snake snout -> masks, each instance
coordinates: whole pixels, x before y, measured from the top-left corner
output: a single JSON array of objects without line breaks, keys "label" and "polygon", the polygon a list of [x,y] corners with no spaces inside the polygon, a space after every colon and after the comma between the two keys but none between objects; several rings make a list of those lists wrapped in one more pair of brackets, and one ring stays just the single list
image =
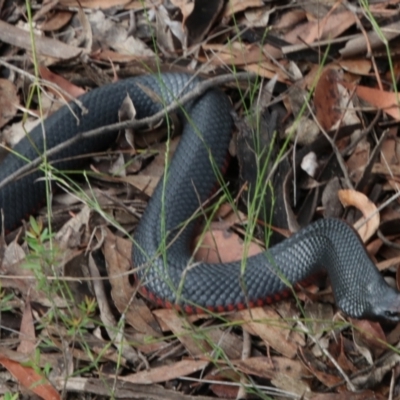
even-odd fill
[{"label": "snake snout", "polygon": [[383,319],[389,321],[396,322],[400,322],[400,293],[396,290],[388,286],[386,291],[382,295],[371,302],[370,310],[362,317],[365,318],[379,320]]},{"label": "snake snout", "polygon": [[389,320],[395,322],[400,322],[400,299],[398,299],[396,304],[391,305],[391,307],[384,310],[383,311],[383,317],[385,320]]},{"label": "snake snout", "polygon": [[385,310],[385,319],[388,320],[395,322],[399,322],[400,320],[400,311]]}]

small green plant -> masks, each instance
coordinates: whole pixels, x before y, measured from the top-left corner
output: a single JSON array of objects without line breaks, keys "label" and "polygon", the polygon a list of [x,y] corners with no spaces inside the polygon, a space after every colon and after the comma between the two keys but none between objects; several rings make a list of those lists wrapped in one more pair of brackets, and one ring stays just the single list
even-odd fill
[{"label": "small green plant", "polygon": [[67,332],[71,335],[76,335],[77,332],[86,332],[88,325],[93,322],[93,317],[96,311],[97,305],[97,301],[93,298],[85,297],[85,300],[78,305],[77,312],[72,316],[66,320],[69,327]]},{"label": "small green plant", "polygon": [[7,293],[2,287],[1,280],[0,282],[0,312],[10,311],[12,308],[10,305],[10,301],[14,298],[14,294],[10,293]]},{"label": "small green plant", "polygon": [[30,228],[26,233],[26,241],[31,252],[27,256],[24,267],[32,271],[37,281],[38,286],[38,290],[44,290],[47,292],[51,290],[51,286],[46,278],[47,275],[52,275],[52,267],[56,258],[56,252],[53,247],[48,245],[51,243],[52,236],[46,227],[45,229],[41,220],[37,221],[32,217],[30,217]]},{"label": "small green plant", "polygon": [[19,398],[19,394],[18,393],[14,394],[13,394],[10,392],[6,392],[4,395],[4,400],[17,400]]}]

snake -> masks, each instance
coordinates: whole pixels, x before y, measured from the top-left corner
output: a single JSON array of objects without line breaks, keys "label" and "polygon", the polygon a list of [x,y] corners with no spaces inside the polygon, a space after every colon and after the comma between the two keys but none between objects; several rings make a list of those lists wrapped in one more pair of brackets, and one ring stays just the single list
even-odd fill
[{"label": "snake", "polygon": [[[234,126],[231,102],[221,89],[214,87],[178,108],[176,113],[182,124],[182,136],[171,162],[167,162],[166,171],[157,186],[134,232],[131,261],[142,295],[159,305],[178,308],[187,313],[210,311],[217,312],[236,310],[268,304],[291,294],[296,284],[321,271],[327,271],[338,308],[350,317],[361,319],[400,321],[400,292],[387,283],[374,264],[355,230],[343,220],[329,218],[317,220],[278,244],[256,255],[234,262],[208,263],[194,258],[192,246],[193,237],[199,226],[198,218],[207,212],[207,200],[221,181],[221,172],[226,164],[229,144]],[[0,183],[46,151],[85,132],[119,122],[118,112],[127,96],[133,101],[137,120],[153,115],[196,88],[203,79],[184,73],[161,73],[128,78],[94,89],[79,97],[79,102],[70,102],[45,119],[19,142],[2,162],[0,170]],[[46,185],[41,168],[0,185],[0,207],[3,212],[5,231],[13,230],[24,219],[36,212],[46,199]],[[96,136],[83,136],[77,145],[62,147],[60,151],[48,157],[54,167],[63,170],[82,168],[82,155],[106,150],[115,142],[118,132],[107,132]]]}]

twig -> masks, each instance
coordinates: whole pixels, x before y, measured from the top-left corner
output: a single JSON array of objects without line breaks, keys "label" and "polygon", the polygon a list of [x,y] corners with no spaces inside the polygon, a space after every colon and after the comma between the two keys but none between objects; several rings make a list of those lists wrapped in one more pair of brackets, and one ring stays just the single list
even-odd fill
[{"label": "twig", "polygon": [[318,346],[323,353],[331,362],[336,368],[347,384],[350,390],[354,392],[356,391],[356,389],[353,384],[349,378],[334,358],[324,347],[320,345],[319,341],[311,334],[309,329],[299,320],[298,319],[298,324],[314,343],[314,344]]},{"label": "twig", "polygon": [[377,234],[378,238],[387,246],[393,248],[397,250],[400,250],[400,245],[396,243],[391,241],[385,237],[381,230],[382,229],[378,229]]},{"label": "twig", "polygon": [[180,376],[179,379],[184,381],[191,382],[198,382],[203,384],[207,383],[208,384],[215,384],[223,386],[232,387],[236,387],[243,386],[251,390],[255,388],[259,391],[264,393],[267,395],[286,398],[290,398],[299,400],[304,399],[304,397],[294,392],[291,392],[271,386],[267,386],[253,383],[249,384],[244,384],[230,381],[226,381],[206,379],[202,379],[186,376]]},{"label": "twig", "polygon": [[369,134],[375,126],[379,119],[382,114],[381,110],[378,110],[378,111],[375,116],[371,122],[365,129],[361,131],[357,138],[351,143],[343,150],[342,150],[340,155],[345,156],[351,152],[357,145],[357,144]]},{"label": "twig", "polygon": [[[80,140],[102,135],[111,132],[129,128],[134,129],[138,129],[156,123],[167,114],[179,108],[184,104],[200,96],[213,87],[222,85],[227,83],[245,80],[252,80],[256,78],[257,74],[241,73],[233,74],[223,75],[200,82],[193,90],[174,101],[165,108],[150,117],[144,118],[140,120],[129,121],[125,121],[94,129],[90,131],[79,134],[68,140],[61,143],[45,152],[47,158],[52,156],[63,149],[76,143]],[[12,181],[16,179],[21,175],[40,165],[42,161],[42,157],[37,157],[25,166],[20,168],[1,182],[0,189]]]},{"label": "twig", "polygon": [[[246,360],[250,357],[252,345],[251,344],[251,339],[250,335],[247,331],[243,329],[243,344],[242,355],[241,359],[245,361]],[[247,382],[243,376],[242,376],[240,380],[241,385],[242,384],[239,388],[238,392],[236,396],[236,399],[246,399],[248,396],[244,385],[247,383]]]}]

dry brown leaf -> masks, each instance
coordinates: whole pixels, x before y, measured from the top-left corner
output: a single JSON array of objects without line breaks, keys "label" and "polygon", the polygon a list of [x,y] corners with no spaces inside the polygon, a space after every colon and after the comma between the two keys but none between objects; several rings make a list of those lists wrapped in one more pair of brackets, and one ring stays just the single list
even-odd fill
[{"label": "dry brown leaf", "polygon": [[[383,10],[387,12],[391,11],[387,9],[388,7],[393,5],[394,6],[400,3],[400,0],[383,0],[381,1],[371,2],[370,7],[371,7],[371,11],[378,11]],[[397,10],[392,10],[396,13]]]},{"label": "dry brown leaf", "polygon": [[[125,339],[125,331],[119,324],[115,317],[112,309],[110,306],[105,288],[99,272],[99,268],[95,261],[92,253],[90,253],[88,259],[88,267],[92,281],[92,286],[100,313],[100,318],[102,323],[114,346],[118,348],[123,358],[133,363],[137,363],[139,359],[136,349]],[[100,233],[96,235],[100,238]]]},{"label": "dry brown leaf", "polygon": [[[81,244],[82,238],[88,226],[91,214],[91,210],[88,206],[84,206],[79,213],[75,214],[70,213],[71,217],[58,231],[55,237],[57,241],[58,248],[64,251],[73,248],[78,248]],[[65,251],[64,254],[64,259],[67,263],[72,257],[65,258]],[[65,197],[69,197],[66,194]]]},{"label": "dry brown leaf", "polygon": [[371,61],[363,58],[364,59],[361,59],[339,60],[338,63],[342,69],[353,74],[360,75],[368,75],[371,69],[372,65],[371,66]]},{"label": "dry brown leaf", "polygon": [[155,176],[145,175],[147,176],[139,175],[129,175],[122,178],[121,177],[119,181],[127,183],[133,186],[148,196],[151,197],[158,183],[160,176]]},{"label": "dry brown leaf", "polygon": [[[64,60],[68,60],[76,58],[82,53],[82,49],[69,45],[55,39],[35,35],[34,37],[36,50],[39,55],[43,56],[52,57],[53,59]],[[19,28],[0,20],[0,41],[1,41],[26,50],[31,52],[31,40],[29,32]]]},{"label": "dry brown leaf", "polygon": [[356,38],[350,40],[346,43],[345,47],[340,50],[340,54],[344,57],[353,57],[370,51],[370,49],[374,50],[383,48],[385,45],[382,39],[382,34],[388,42],[389,41],[399,36],[400,32],[400,21],[396,20],[396,21],[390,24],[386,25],[380,25],[379,32],[372,30],[366,34],[363,32],[359,34]]},{"label": "dry brown leaf", "polygon": [[3,131],[3,138],[6,144],[13,148],[20,140],[26,136],[26,132],[29,132],[37,126],[41,122],[39,118],[36,119],[29,119],[26,121],[22,120],[18,122],[14,123],[10,126],[7,126]]},{"label": "dry brown leaf", "polygon": [[87,18],[90,25],[86,31],[92,36],[105,47],[109,47],[122,54],[137,56],[138,59],[143,58],[152,58],[155,54],[147,44],[135,35],[130,35],[127,26],[118,23],[112,19],[107,17],[103,11],[97,10],[88,15]]},{"label": "dry brown leaf", "polygon": [[43,399],[48,400],[61,400],[61,396],[47,380],[45,377],[40,375],[31,368],[26,366],[23,366],[19,363],[11,360],[1,355],[0,356],[0,362],[14,377],[19,383]]},{"label": "dry brown leaf", "polygon": [[188,16],[192,13],[195,6],[195,1],[193,0],[170,0],[171,4],[173,4],[175,7],[179,8],[182,14],[183,18],[182,24],[184,25],[184,22]]},{"label": "dry brown leaf", "polygon": [[[380,262],[377,264],[376,265],[378,269],[378,270],[382,271],[393,267],[397,267],[400,263],[400,256],[393,258]],[[400,274],[397,274],[397,278],[399,281],[400,277]],[[399,287],[400,282],[397,282],[398,285],[397,286]]]},{"label": "dry brown leaf", "polygon": [[19,291],[24,296],[29,297],[30,301],[39,303],[46,307],[56,306],[60,308],[65,308],[67,305],[67,301],[59,296],[55,295],[53,298],[49,299],[47,293],[45,293],[36,289],[35,278],[32,270],[25,268],[23,264],[25,260],[25,252],[19,244],[14,241],[8,245],[5,251],[1,266],[3,275],[9,275],[12,277],[6,278],[2,278],[1,282],[2,288],[13,288]]},{"label": "dry brown leaf", "polygon": [[287,379],[294,379],[299,381],[309,374],[307,370],[298,360],[293,360],[283,357],[274,356],[270,358],[264,357],[252,357],[244,360],[236,361],[232,361],[232,364],[241,372],[267,379],[274,379],[278,374],[286,376]]},{"label": "dry brown leaf", "polygon": [[263,7],[265,3],[261,0],[245,0],[247,1],[240,0],[231,0],[226,4],[224,12],[223,17],[226,18],[230,17],[235,14],[243,11],[249,8],[256,8]]},{"label": "dry brown leaf", "polygon": [[[147,195],[152,197],[154,190],[164,173],[165,167],[166,146],[165,142],[153,146],[150,150],[157,154],[156,158],[145,168],[141,171],[139,175],[129,175],[119,180],[128,183],[141,191]],[[170,141],[169,148],[169,159],[171,159],[179,143],[179,138],[174,138]]]},{"label": "dry brown leaf", "polygon": [[222,204],[221,204],[215,214],[215,220],[225,220],[223,221],[231,226],[235,224],[242,224],[246,222],[247,220],[247,215],[243,212],[239,210],[233,208],[231,204],[227,202]]},{"label": "dry brown leaf", "polygon": [[281,354],[289,358],[292,358],[296,355],[299,344],[304,346],[304,341],[300,335],[293,331],[293,327],[285,321],[270,307],[257,307],[250,310],[238,311],[225,317],[232,321],[245,321],[242,327],[251,334],[257,336],[266,343],[266,345],[271,347]]},{"label": "dry brown leaf", "polygon": [[296,25],[285,35],[284,39],[288,42],[293,44],[300,43],[308,43],[310,44],[318,40],[338,37],[343,32],[353,25],[356,21],[354,14],[350,11],[345,10],[345,11],[334,13],[329,13],[325,16],[317,20],[309,21],[305,23]]},{"label": "dry brown leaf", "polygon": [[400,109],[398,105],[399,101],[398,95],[393,92],[388,92],[363,86],[357,86],[352,83],[341,81],[340,83],[348,89],[355,91],[356,95],[362,99],[378,109],[382,110],[393,118],[398,121],[400,120]]},{"label": "dry brown leaf", "polygon": [[386,163],[390,165],[400,165],[400,141],[397,135],[397,127],[387,135],[381,147],[380,158],[382,164]]},{"label": "dry brown leaf", "polygon": [[242,21],[243,26],[254,28],[265,28],[268,26],[270,17],[273,10],[270,6],[266,6],[261,8],[255,9],[251,9],[244,12],[244,17]]},{"label": "dry brown leaf", "polygon": [[230,226],[224,226],[227,224],[223,224],[222,228],[217,228],[220,223],[213,223],[211,226],[212,232],[208,231],[203,235],[199,236],[195,241],[199,247],[198,241],[201,240],[200,246],[195,254],[196,260],[200,260],[212,263],[230,262],[242,260],[243,256],[250,257],[260,253],[265,250],[256,243],[252,242],[245,244],[242,239],[234,232],[228,230]]},{"label": "dry brown leaf", "polygon": [[[337,361],[340,366],[345,372],[349,372],[353,373],[357,372],[357,368],[349,359],[346,355],[345,352],[347,350],[345,346],[345,340],[344,340],[342,335],[338,335],[340,340],[336,340],[334,346],[335,344],[335,348],[339,348],[339,354],[335,357]],[[333,351],[332,352],[332,347],[331,345],[329,350],[332,355],[335,355]]]},{"label": "dry brown leaf", "polygon": [[[109,9],[115,7],[122,7],[130,3],[132,0],[79,0],[79,7],[83,8],[96,9]],[[76,0],[60,0],[59,3],[61,6],[68,7],[76,7],[77,3]],[[141,8],[143,8],[143,1],[141,1],[142,5]]]},{"label": "dry brown leaf", "polygon": [[387,165],[386,163],[380,164],[382,163],[375,163],[372,169],[372,173],[386,175],[390,177],[394,176],[396,177],[400,176],[400,165]]},{"label": "dry brown leaf", "polygon": [[45,1],[43,5],[37,11],[33,16],[33,21],[35,22],[43,20],[45,18],[50,16],[54,11],[57,4],[57,0],[51,0],[49,1]]},{"label": "dry brown leaf", "polygon": [[[134,121],[136,118],[136,110],[132,100],[128,93],[126,95],[118,111],[119,122],[126,121]],[[134,134],[134,130],[131,128],[125,128],[125,138],[130,147],[135,151]],[[123,173],[117,174],[121,176],[126,176],[126,172],[124,164],[125,164],[124,158],[121,153],[122,165],[120,169],[121,173],[123,170]]]},{"label": "dry brown leaf", "polygon": [[378,252],[382,247],[383,242],[382,241],[380,238],[373,239],[375,240],[370,241],[366,247],[368,254],[372,256],[373,257],[375,257]]},{"label": "dry brown leaf", "polygon": [[[228,359],[232,360],[241,358],[243,353],[243,338],[228,329],[219,329],[217,326],[212,329],[207,328],[206,334],[208,342],[215,344],[215,348],[221,349]],[[253,349],[254,353],[252,354],[258,355],[259,352],[255,349]]]},{"label": "dry brown leaf", "polygon": [[[77,14],[77,19],[81,28],[77,34],[76,38],[71,42],[78,43],[80,47],[84,48],[88,54],[91,52],[93,47],[93,39],[94,33],[89,19],[90,15],[86,14],[83,9],[79,6]],[[101,40],[101,38],[98,39]]]},{"label": "dry brown leaf", "polygon": [[183,345],[190,355],[194,357],[210,352],[212,349],[209,343],[194,332],[196,332],[186,318],[178,315],[175,310],[167,309],[154,310],[154,314],[160,321],[163,331],[171,331]]},{"label": "dry brown leaf", "polygon": [[259,45],[249,44],[251,45],[246,45],[234,42],[231,46],[216,44],[205,44],[202,46],[205,51],[209,51],[212,53],[208,58],[199,56],[199,60],[206,62],[210,62],[214,65],[219,66],[228,64],[231,65],[243,66],[248,72],[256,72],[263,76],[271,78],[277,75],[279,81],[289,83],[289,79],[284,70],[284,64],[281,68],[274,63],[264,54],[264,50],[260,50]]},{"label": "dry brown leaf", "polygon": [[274,25],[274,29],[281,30],[288,29],[295,26],[306,18],[306,14],[303,10],[295,9],[296,10],[291,10],[285,13],[279,18],[278,23]]},{"label": "dry brown leaf", "polygon": [[45,32],[57,31],[59,30],[69,23],[72,18],[74,14],[72,12],[65,10],[57,10],[57,11],[51,14],[43,23],[39,24],[38,28]]},{"label": "dry brown leaf", "polygon": [[213,327],[211,330],[208,325],[204,330],[200,327],[191,324],[200,319],[210,319],[214,317],[209,314],[198,314],[187,316],[179,315],[175,310],[165,309],[154,310],[154,314],[157,318],[164,332],[172,332],[192,356],[196,356],[200,357],[206,353],[210,353],[217,347],[222,350],[229,359],[236,359],[240,358],[243,347],[243,339],[234,334],[218,327]]},{"label": "dry brown leaf", "polygon": [[121,54],[112,50],[106,49],[98,49],[97,51],[90,54],[90,58],[94,60],[99,60],[116,63],[124,63],[133,62],[138,60],[138,57],[134,55]]},{"label": "dry brown leaf", "polygon": [[132,242],[114,235],[110,230],[104,228],[103,232],[106,234],[103,243],[104,254],[109,278],[112,289],[111,294],[115,305],[119,312],[124,315],[127,322],[139,332],[155,337],[160,337],[160,330],[150,311],[143,301],[139,299],[135,296],[136,290],[130,283],[128,274],[132,268],[131,258]]},{"label": "dry brown leaf", "polygon": [[349,10],[344,10],[346,11],[336,13],[332,13],[328,14],[320,21],[313,21],[308,23],[309,27],[308,33],[305,32],[304,43],[312,43],[317,40],[332,39],[337,37],[357,22],[357,20],[353,12]]},{"label": "dry brown leaf", "polygon": [[[85,90],[73,84],[61,76],[56,74],[52,72],[45,66],[41,65],[39,68],[39,72],[42,78],[59,86],[63,91],[67,93],[73,98],[75,98],[85,93]],[[47,89],[58,97],[64,98],[67,102],[71,100],[69,98],[65,99],[65,95],[62,93],[52,88]]]},{"label": "dry brown leaf", "polygon": [[323,211],[324,218],[341,218],[343,212],[343,208],[340,202],[337,194],[339,190],[343,188],[343,184],[342,180],[337,177],[334,177],[326,184],[322,194],[321,203]]},{"label": "dry brown leaf", "polygon": [[296,394],[299,399],[303,397],[304,398],[307,394],[311,393],[311,386],[308,380],[305,379],[298,381],[292,379],[288,379],[285,375],[277,375],[277,377],[271,380],[271,384],[282,391],[282,392],[291,393],[292,395]]},{"label": "dry brown leaf", "polygon": [[373,351],[375,356],[379,356],[383,351],[388,349],[388,345],[386,339],[386,337],[381,325],[378,323],[365,320],[354,320],[353,318],[352,323],[355,328],[357,328],[353,331],[353,335],[359,346],[361,344]]},{"label": "dry brown leaf", "polygon": [[[239,388],[235,386],[232,386],[224,384],[213,383],[209,387],[211,391],[215,394],[217,398],[230,399],[238,398],[238,396]],[[217,378],[221,378],[219,380],[223,381],[227,381],[227,378],[220,375],[221,376],[213,376],[214,381],[219,379]],[[224,376],[225,374],[229,376],[229,372],[231,371],[225,371],[224,369]],[[239,379],[236,377],[235,382]]]},{"label": "dry brown leaf", "polygon": [[379,394],[375,391],[371,390],[365,390],[360,392],[354,393],[349,392],[345,390],[341,393],[319,393],[312,396],[312,400],[387,400],[387,397]]},{"label": "dry brown leaf", "polygon": [[325,363],[320,363],[313,355],[309,350],[304,349],[300,349],[301,354],[301,358],[305,365],[308,369],[315,377],[317,379],[326,386],[331,387],[336,385],[342,382],[342,377],[338,376],[325,365]]},{"label": "dry brown leaf", "polygon": [[338,71],[331,68],[327,68],[322,73],[315,88],[314,99],[314,104],[316,111],[316,117],[321,126],[325,131],[329,131],[340,119],[341,115],[340,104],[340,96],[338,88],[338,82],[340,75]]},{"label": "dry brown leaf", "polygon": [[210,380],[216,383],[211,384],[209,388],[218,398],[226,398],[228,399],[239,398],[238,393],[239,388],[237,386],[229,385],[229,382],[238,382],[241,378],[238,372],[234,368],[226,367],[221,368],[213,367],[210,372],[203,376],[204,381]]},{"label": "dry brown leaf", "polygon": [[258,74],[261,77],[268,79],[272,79],[276,76],[278,81],[287,84],[289,83],[287,76],[283,73],[281,69],[277,70],[275,70],[271,69],[271,64],[268,62],[261,62],[263,63],[259,63],[249,64],[242,67],[245,71]]},{"label": "dry brown leaf", "polygon": [[[214,65],[243,65],[255,63],[257,64],[264,61],[268,61],[262,53],[258,45],[246,45],[235,42],[228,46],[221,44],[203,44],[202,49],[207,52],[211,52],[213,54],[217,54],[217,56],[212,58],[211,61]],[[202,61],[206,61],[206,58],[198,57]],[[271,68],[276,69],[272,63],[271,64]]]},{"label": "dry brown leaf", "polygon": [[119,376],[119,380],[133,383],[144,384],[150,384],[164,382],[176,379],[182,376],[190,375],[207,367],[209,363],[208,361],[183,360],[173,364],[169,364],[164,366],[153,368],[147,371],[141,371],[137,373],[124,376]]},{"label": "dry brown leaf", "polygon": [[19,96],[17,94],[17,89],[14,84],[10,81],[6,79],[0,79],[0,128],[7,124],[17,113],[17,108],[20,104],[19,100]]},{"label": "dry brown leaf", "polygon": [[165,55],[170,55],[172,56],[176,54],[176,40],[174,40],[174,37],[180,42],[182,47],[185,47],[187,40],[187,35],[183,28],[182,23],[173,19],[174,13],[170,14],[164,6],[155,9],[156,22],[155,29],[157,41],[157,44],[162,50]]},{"label": "dry brown leaf", "polygon": [[349,206],[353,206],[360,210],[364,217],[357,221],[354,225],[358,232],[363,242],[366,242],[370,237],[374,235],[379,227],[380,221],[380,217],[376,207],[374,203],[369,200],[363,193],[348,189],[338,191],[338,195],[340,200],[345,207]]},{"label": "dry brown leaf", "polygon": [[200,261],[205,261],[211,263],[232,262],[242,260],[244,256],[251,257],[264,251],[265,249],[253,241],[249,243],[245,244],[242,238],[236,233],[229,230],[235,223],[241,223],[246,220],[246,215],[239,214],[242,219],[238,218],[238,213],[232,212],[232,208],[227,202],[220,207],[215,216],[215,219],[223,220],[218,222],[212,222],[209,230],[204,233],[197,236],[193,242],[196,243],[195,260]]},{"label": "dry brown leaf", "polygon": [[20,330],[19,334],[20,342],[18,346],[17,351],[23,354],[29,355],[33,353],[36,347],[36,336],[34,323],[31,306],[29,298],[25,302],[25,306],[23,310],[23,314],[22,317]]},{"label": "dry brown leaf", "polygon": [[366,140],[362,140],[364,141],[359,142],[350,157],[346,162],[347,167],[349,172],[349,176],[353,182],[358,183],[363,176],[365,171],[365,169],[368,165],[370,160],[369,155],[370,157],[370,150],[371,144]]},{"label": "dry brown leaf", "polygon": [[123,7],[127,10],[143,10],[141,11],[151,9],[151,7],[157,6],[161,4],[162,4],[162,0],[156,0],[158,1],[150,0],[130,0],[130,2]]}]

